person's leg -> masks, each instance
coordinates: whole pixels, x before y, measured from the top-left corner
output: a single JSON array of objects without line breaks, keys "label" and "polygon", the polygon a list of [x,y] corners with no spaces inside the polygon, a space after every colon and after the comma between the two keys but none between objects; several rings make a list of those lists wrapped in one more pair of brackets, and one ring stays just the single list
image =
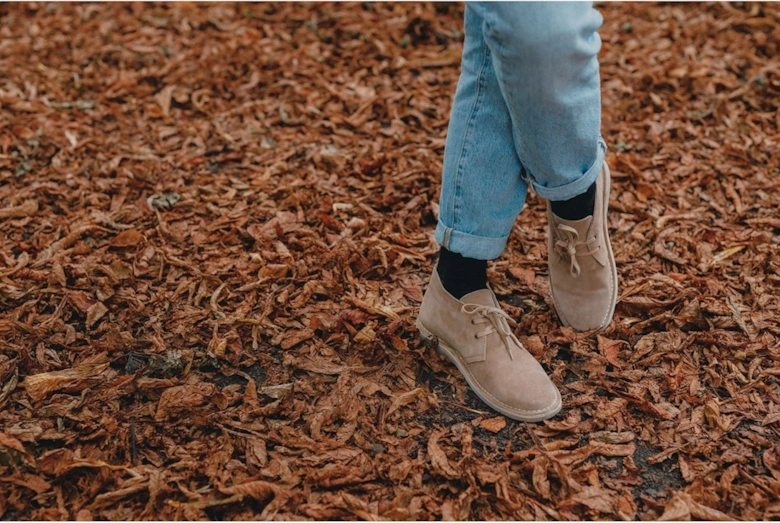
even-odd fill
[{"label": "person's leg", "polygon": [[508,3],[502,2],[488,3],[475,2],[467,4],[467,10],[474,12],[483,20],[482,31],[487,46],[491,51],[495,73],[511,117],[517,154],[537,194],[548,200],[549,235],[548,240],[550,281],[554,304],[562,322],[578,330],[605,329],[611,320],[617,297],[617,272],[608,234],[607,211],[609,196],[609,172],[604,161],[605,146],[600,134],[601,109],[599,67],[597,56],[601,43],[597,30],[604,19],[588,2]]},{"label": "person's leg", "polygon": [[517,153],[539,196],[552,201],[568,200],[586,192],[598,177],[604,157],[605,146],[600,137],[601,109],[599,67],[597,56],[601,43],[597,30],[604,19],[588,2],[470,2],[465,9],[477,14],[483,20],[482,29],[486,45],[490,50],[498,83],[510,114]]},{"label": "person's leg", "polygon": [[520,175],[522,167],[515,151],[510,114],[495,75],[491,53],[482,36],[483,19],[468,9],[465,15],[465,36],[461,74],[453,102],[445,149],[438,223],[435,233],[437,241],[443,248],[471,259],[488,260],[498,258],[503,251],[516,218],[525,201],[527,185]]},{"label": "person's leg", "polygon": [[491,53],[482,36],[483,19],[475,12],[467,11],[462,71],[452,109],[445,152],[442,189],[436,239],[442,247],[439,263],[426,290],[417,320],[417,327],[423,338],[435,340],[439,352],[449,357],[462,373],[473,391],[487,404],[499,412],[518,420],[537,421],[553,416],[561,409],[561,396],[541,366],[516,338],[509,325],[510,318],[501,308],[494,294],[486,285],[486,261],[501,256],[516,218],[524,203],[527,190],[513,141],[510,115],[494,73]]},{"label": "person's leg", "polygon": [[445,289],[456,298],[487,286],[487,260],[497,258],[504,250],[508,236],[527,195],[527,185],[520,175],[522,167],[516,154],[513,140],[511,118],[493,70],[493,61],[482,35],[483,20],[477,13],[467,11],[465,17],[465,36],[461,73],[453,103],[445,150],[439,220],[435,234],[441,249],[437,270]]}]

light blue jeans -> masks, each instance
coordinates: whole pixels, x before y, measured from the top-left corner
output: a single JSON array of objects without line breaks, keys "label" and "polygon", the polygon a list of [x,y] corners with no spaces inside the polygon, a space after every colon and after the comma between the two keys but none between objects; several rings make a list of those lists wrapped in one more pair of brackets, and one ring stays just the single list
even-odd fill
[{"label": "light blue jeans", "polygon": [[601,107],[598,53],[602,43],[597,31],[604,19],[589,2],[545,2],[541,3],[467,2],[465,17],[465,36],[461,74],[453,103],[445,149],[439,219],[435,233],[438,243],[449,250],[470,258],[489,260],[501,256],[517,216],[524,205],[529,183],[539,196],[554,201],[567,200],[585,192],[599,175],[606,148],[600,134]]}]

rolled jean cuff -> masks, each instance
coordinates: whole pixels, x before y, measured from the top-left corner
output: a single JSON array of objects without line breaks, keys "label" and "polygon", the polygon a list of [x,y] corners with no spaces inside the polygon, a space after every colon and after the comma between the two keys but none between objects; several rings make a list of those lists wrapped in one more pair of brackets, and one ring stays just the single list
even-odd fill
[{"label": "rolled jean cuff", "polygon": [[439,220],[435,232],[435,238],[439,245],[452,252],[460,254],[465,257],[474,259],[485,260],[492,260],[500,257],[504,250],[509,236],[497,237],[499,238],[478,236],[462,232],[446,226]]},{"label": "rolled jean cuff", "polygon": [[534,191],[542,198],[552,201],[563,201],[571,199],[586,192],[589,187],[595,182],[599,175],[604,161],[606,149],[606,145],[603,140],[599,140],[596,160],[591,166],[579,179],[564,185],[556,187],[545,187],[533,182]]}]

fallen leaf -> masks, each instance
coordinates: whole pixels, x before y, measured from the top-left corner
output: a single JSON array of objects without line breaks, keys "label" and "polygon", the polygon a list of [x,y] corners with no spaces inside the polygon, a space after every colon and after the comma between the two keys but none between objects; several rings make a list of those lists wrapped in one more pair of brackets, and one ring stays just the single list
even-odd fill
[{"label": "fallen leaf", "polygon": [[376,333],[370,326],[366,325],[355,335],[354,340],[359,343],[364,342],[370,342],[376,339]]},{"label": "fallen leaf", "polygon": [[155,95],[155,99],[159,105],[161,109],[164,116],[166,117],[170,116],[170,110],[172,95],[177,86],[174,85],[166,85],[160,92]]},{"label": "fallen leaf", "polygon": [[549,430],[562,432],[565,431],[569,431],[579,426],[581,422],[581,412],[575,409],[570,411],[567,414],[565,419],[560,421],[550,420],[544,420],[544,426]]},{"label": "fallen leaf", "polygon": [[94,305],[90,306],[87,312],[86,322],[87,328],[92,328],[94,324],[98,321],[108,312],[108,308],[101,302],[97,301]]},{"label": "fallen leaf", "polygon": [[679,495],[689,507],[691,515],[701,520],[716,521],[732,521],[735,519],[716,509],[708,507],[693,500],[691,496],[685,493],[680,493]]},{"label": "fallen leaf", "polygon": [[216,393],[217,389],[213,384],[201,382],[194,385],[182,385],[169,388],[163,392],[158,403],[155,415],[155,420],[161,421],[172,415],[179,413],[186,413],[196,408],[206,405]]},{"label": "fallen leaf", "polygon": [[29,199],[22,204],[14,207],[4,208],[0,208],[0,219],[17,218],[28,216],[38,212],[38,202]]},{"label": "fallen leaf", "polygon": [[314,337],[314,332],[309,329],[301,329],[301,330],[292,332],[286,335],[282,341],[281,340],[280,346],[283,350],[287,350],[301,343]]},{"label": "fallen leaf", "polygon": [[770,473],[775,480],[780,481],[780,458],[778,455],[778,450],[775,446],[775,448],[767,449],[763,452],[762,456],[764,465],[770,472]]},{"label": "fallen leaf", "polygon": [[620,340],[611,340],[599,335],[597,335],[598,346],[599,350],[609,363],[618,368],[622,368],[622,363],[619,361],[618,356],[620,347],[625,343]]},{"label": "fallen leaf", "polygon": [[546,455],[541,455],[536,457],[533,463],[532,481],[534,489],[539,495],[546,499],[550,499],[551,495],[551,489],[550,482],[548,478],[548,470],[550,463],[549,459]]},{"label": "fallen leaf", "polygon": [[96,300],[86,293],[81,291],[72,291],[68,290],[66,293],[69,301],[79,310],[84,313],[85,313],[95,304],[97,300]]},{"label": "fallen leaf", "polygon": [[513,266],[508,269],[510,275],[528,287],[532,287],[534,283],[535,277],[535,273],[533,269]]},{"label": "fallen leaf", "polygon": [[9,476],[0,480],[0,484],[8,482],[24,487],[38,494],[43,494],[51,489],[51,484],[41,477],[39,475],[27,473],[21,473],[21,474]]},{"label": "fallen leaf", "polygon": [[460,475],[452,465],[444,452],[441,448],[438,443],[439,438],[443,435],[442,431],[432,433],[428,440],[427,450],[433,472],[446,478],[453,479],[460,477]]},{"label": "fallen leaf", "polygon": [[0,431],[0,466],[10,464],[19,464],[24,463],[29,466],[35,467],[35,458],[26,450],[21,442],[15,437]]},{"label": "fallen leaf", "polygon": [[266,503],[264,510],[261,513],[259,519],[268,519],[268,513],[283,506],[291,497],[289,492],[272,483],[261,480],[255,480],[228,487],[219,487],[220,492],[227,495],[234,495],[247,496],[261,503]]},{"label": "fallen leaf", "polygon": [[[764,418],[761,423],[762,426],[767,426],[780,421],[780,410],[772,413],[767,414]],[[705,414],[706,416],[706,411]]]},{"label": "fallen leaf", "polygon": [[112,246],[121,248],[128,247],[136,247],[144,241],[143,235],[138,231],[134,229],[129,229],[121,232],[110,241]]},{"label": "fallen leaf", "polygon": [[401,407],[407,405],[413,401],[417,398],[424,395],[425,393],[424,389],[420,388],[417,388],[401,394],[396,397],[393,401],[390,407],[387,412],[386,417],[388,417],[397,410]]},{"label": "fallen leaf", "polygon": [[710,265],[715,265],[736,254],[740,252],[746,248],[746,245],[738,245],[727,249],[713,256]]},{"label": "fallen leaf", "polygon": [[481,421],[479,424],[480,427],[490,432],[497,433],[501,431],[506,425],[506,420],[503,416],[499,416]]},{"label": "fallen leaf", "polygon": [[635,437],[634,433],[626,431],[627,432],[618,432],[601,431],[588,434],[590,441],[593,441],[610,444],[620,444],[634,441]]},{"label": "fallen leaf", "polygon": [[684,521],[692,519],[690,509],[685,500],[678,495],[673,495],[670,501],[665,506],[663,514],[660,516],[659,521]]},{"label": "fallen leaf", "polygon": [[45,453],[38,458],[38,468],[47,475],[60,476],[71,470],[78,468],[106,468],[110,470],[123,470],[127,468],[127,465],[113,465],[102,460],[96,459],[82,458],[74,455],[72,451],[68,449],[55,449]]},{"label": "fallen leaf", "polygon": [[615,510],[617,500],[616,496],[600,487],[592,486],[586,486],[578,493],[573,496],[572,500],[594,510],[607,514],[612,514]]},{"label": "fallen leaf", "polygon": [[289,272],[289,266],[285,264],[268,264],[262,268],[259,272],[259,278],[266,278],[276,280],[286,278]]},{"label": "fallen leaf", "polygon": [[63,370],[37,374],[26,377],[21,384],[34,401],[39,401],[52,392],[63,389],[80,390],[88,386],[88,380],[96,378],[110,365],[104,362],[106,358],[104,353],[92,358],[92,361],[87,361],[72,368]]},{"label": "fallen leaf", "polygon": [[5,403],[10,396],[12,392],[16,389],[18,382],[19,372],[17,367],[14,370],[7,379],[5,383],[0,382],[0,408]]},{"label": "fallen leaf", "polygon": [[263,387],[260,391],[263,394],[275,399],[280,399],[287,396],[293,389],[293,383],[287,383],[283,384]]},{"label": "fallen leaf", "polygon": [[14,437],[4,433],[0,431],[0,445],[14,450],[21,454],[27,454],[26,449],[25,451],[23,444],[19,440]]},{"label": "fallen leaf", "polygon": [[246,458],[247,462],[257,467],[264,467],[268,465],[268,458],[265,440],[258,438],[252,438],[247,441],[246,452]]}]

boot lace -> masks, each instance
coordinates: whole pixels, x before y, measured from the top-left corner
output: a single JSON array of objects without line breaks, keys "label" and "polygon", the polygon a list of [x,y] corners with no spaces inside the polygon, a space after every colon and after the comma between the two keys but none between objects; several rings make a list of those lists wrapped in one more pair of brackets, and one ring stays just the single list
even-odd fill
[{"label": "boot lace", "polygon": [[[597,242],[597,238],[594,237],[586,241],[579,241],[579,234],[577,230],[572,227],[560,223],[557,227],[561,238],[557,240],[554,245],[555,250],[561,257],[570,261],[570,272],[571,276],[576,278],[581,274],[581,270],[577,256],[592,256],[599,250],[600,246],[594,246]],[[576,248],[583,245],[587,249],[583,252],[578,252]]]},{"label": "boot lace", "polygon": [[507,350],[511,359],[514,360],[510,342],[514,342],[517,346],[522,346],[510,328],[509,323],[516,324],[516,321],[511,318],[507,313],[500,308],[468,303],[462,306],[462,312],[468,315],[472,316],[471,322],[476,325],[481,324],[487,324],[486,328],[481,332],[475,334],[475,338],[480,338],[493,333],[498,333]]}]

